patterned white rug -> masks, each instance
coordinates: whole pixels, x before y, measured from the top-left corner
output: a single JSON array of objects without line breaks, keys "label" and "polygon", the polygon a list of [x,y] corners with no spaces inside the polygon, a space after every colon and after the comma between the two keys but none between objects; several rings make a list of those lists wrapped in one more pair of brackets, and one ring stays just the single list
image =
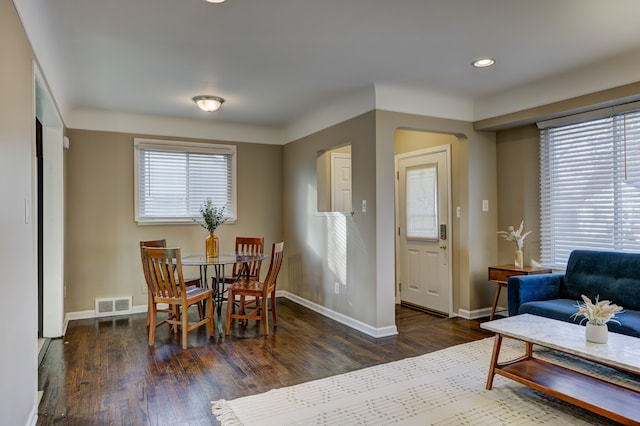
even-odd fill
[{"label": "patterned white rug", "polygon": [[[606,425],[615,423],[500,376],[495,376],[493,390],[485,390],[488,369],[494,340],[489,338],[423,355],[288,387],[229,401],[221,400],[212,402],[213,413],[224,426],[251,425],[451,425]],[[538,350],[535,355],[563,363],[597,376],[606,377],[640,390],[638,377],[550,351]],[[505,338],[501,352],[501,361],[516,358],[523,353],[525,346],[521,343]]]}]

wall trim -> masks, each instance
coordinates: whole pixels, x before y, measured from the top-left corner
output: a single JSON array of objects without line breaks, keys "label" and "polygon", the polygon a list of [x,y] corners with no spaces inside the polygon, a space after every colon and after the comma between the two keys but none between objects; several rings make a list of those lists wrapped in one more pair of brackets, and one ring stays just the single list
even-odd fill
[{"label": "wall trim", "polygon": [[132,306],[132,311],[129,313],[115,313],[112,315],[97,315],[95,310],[89,310],[72,312],[68,312],[65,316],[65,321],[64,332],[66,333],[67,326],[69,321],[75,320],[95,318],[103,318],[111,316],[117,316],[133,314],[138,313],[146,313],[148,309],[148,305],[147,304],[143,305],[136,305]]},{"label": "wall trim", "polygon": [[[386,327],[376,328],[360,321],[339,313],[284,290],[276,290],[276,297],[283,297],[314,311],[324,316],[348,326],[356,330],[376,338],[392,336],[399,334],[395,325]],[[65,316],[63,336],[66,332],[69,321],[83,319],[98,318],[94,309],[85,311],[69,312]],[[455,316],[471,320],[490,316],[491,311],[490,307],[470,311],[463,309],[459,309]],[[133,305],[131,314],[148,312],[148,305]],[[507,309],[498,305],[496,312]],[[115,316],[124,315],[117,313],[109,316]],[[101,314],[100,318],[106,317]]]},{"label": "wall trim", "polygon": [[376,338],[391,336],[399,334],[395,325],[386,327],[377,328],[320,305],[286,291],[276,291],[276,297],[283,297],[310,309],[324,316],[348,326],[356,330]]},{"label": "wall trim", "polygon": [[[486,308],[478,309],[470,311],[463,309],[459,309],[456,316],[466,319],[470,320],[477,319],[490,316],[492,308],[488,307]],[[500,306],[496,306],[496,312],[505,311],[508,309]]]}]

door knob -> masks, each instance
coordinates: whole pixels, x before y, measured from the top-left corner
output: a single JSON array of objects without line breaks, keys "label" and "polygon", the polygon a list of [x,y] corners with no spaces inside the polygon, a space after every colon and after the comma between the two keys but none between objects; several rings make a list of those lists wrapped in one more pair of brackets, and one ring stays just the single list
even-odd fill
[{"label": "door knob", "polygon": [[448,248],[447,247],[446,243],[442,242],[441,242],[439,246],[439,248],[444,249]]}]

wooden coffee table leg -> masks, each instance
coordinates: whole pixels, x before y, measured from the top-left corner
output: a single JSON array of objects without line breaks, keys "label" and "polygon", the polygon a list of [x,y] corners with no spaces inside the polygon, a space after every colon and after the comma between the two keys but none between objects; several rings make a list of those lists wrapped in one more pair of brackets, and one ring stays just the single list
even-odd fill
[{"label": "wooden coffee table leg", "polygon": [[532,358],[532,352],[533,343],[529,342],[526,342],[526,356],[528,359]]},{"label": "wooden coffee table leg", "polygon": [[486,387],[487,391],[492,389],[493,380],[495,375],[495,370],[498,364],[499,353],[501,348],[502,336],[501,334],[496,334],[495,337],[494,345],[488,376]]}]

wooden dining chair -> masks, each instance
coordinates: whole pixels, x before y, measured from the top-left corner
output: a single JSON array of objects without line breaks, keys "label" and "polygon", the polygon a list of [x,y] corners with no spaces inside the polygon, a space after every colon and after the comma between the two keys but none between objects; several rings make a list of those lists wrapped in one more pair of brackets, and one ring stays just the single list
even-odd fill
[{"label": "wooden dining chair", "polygon": [[[166,248],[167,244],[165,239],[161,239],[159,240],[154,240],[140,241],[140,248],[144,247],[159,248]],[[201,282],[200,278],[190,278],[185,280],[185,287],[201,287]],[[148,327],[150,323],[150,315],[151,309],[152,297],[150,292],[148,292],[148,299],[147,322]],[[146,269],[144,262],[143,262],[142,266],[145,279],[148,283],[148,272]],[[203,317],[203,307],[199,304],[198,308],[201,320]],[[157,312],[167,312],[167,309],[161,309]],[[142,249],[141,251],[141,260],[142,258]]]},{"label": "wooden dining chair", "polygon": [[[222,280],[224,293],[224,286],[232,284],[242,277],[246,278],[248,272],[249,279],[254,280],[260,280],[260,275],[262,263],[262,260],[240,264],[233,264],[232,275],[224,277]],[[236,237],[235,244],[235,252],[256,255],[262,255],[264,252],[264,237]],[[245,305],[245,297],[242,297],[239,303]],[[212,278],[212,288],[215,284],[215,278]]]},{"label": "wooden dining chair", "polygon": [[[230,286],[228,290],[228,299],[226,316],[225,335],[229,334],[232,319],[253,319],[262,321],[264,333],[269,335],[269,326],[268,311],[272,312],[274,327],[277,323],[276,308],[276,283],[278,274],[282,263],[284,242],[273,243],[272,249],[271,260],[268,272],[264,281],[241,278]],[[237,314],[234,309],[234,303],[236,296],[245,297],[254,297],[253,301],[240,304]]]},{"label": "wooden dining chair", "polygon": [[[215,332],[213,312],[213,303],[212,290],[194,286],[187,288],[183,277],[180,248],[159,248],[141,247],[142,260],[148,273],[148,287],[149,293],[152,297],[149,331],[149,345],[153,347],[155,340],[155,332],[157,327],[166,323],[181,328],[182,348],[186,349],[188,345],[188,332],[203,325],[208,325],[210,336],[214,336]],[[193,322],[189,320],[189,307],[204,302],[207,307],[205,317]],[[159,304],[169,304],[170,308],[167,317],[163,320],[157,323],[157,306]]]},{"label": "wooden dining chair", "polygon": [[[244,253],[254,255],[262,255],[264,252],[264,237],[236,237],[235,244],[235,253]],[[235,282],[240,278],[240,273],[246,278],[246,271],[243,264],[233,264],[232,275],[224,278],[224,284],[231,284]],[[260,275],[262,260],[258,261],[246,263],[249,274],[249,279],[256,280],[260,280]]]}]

